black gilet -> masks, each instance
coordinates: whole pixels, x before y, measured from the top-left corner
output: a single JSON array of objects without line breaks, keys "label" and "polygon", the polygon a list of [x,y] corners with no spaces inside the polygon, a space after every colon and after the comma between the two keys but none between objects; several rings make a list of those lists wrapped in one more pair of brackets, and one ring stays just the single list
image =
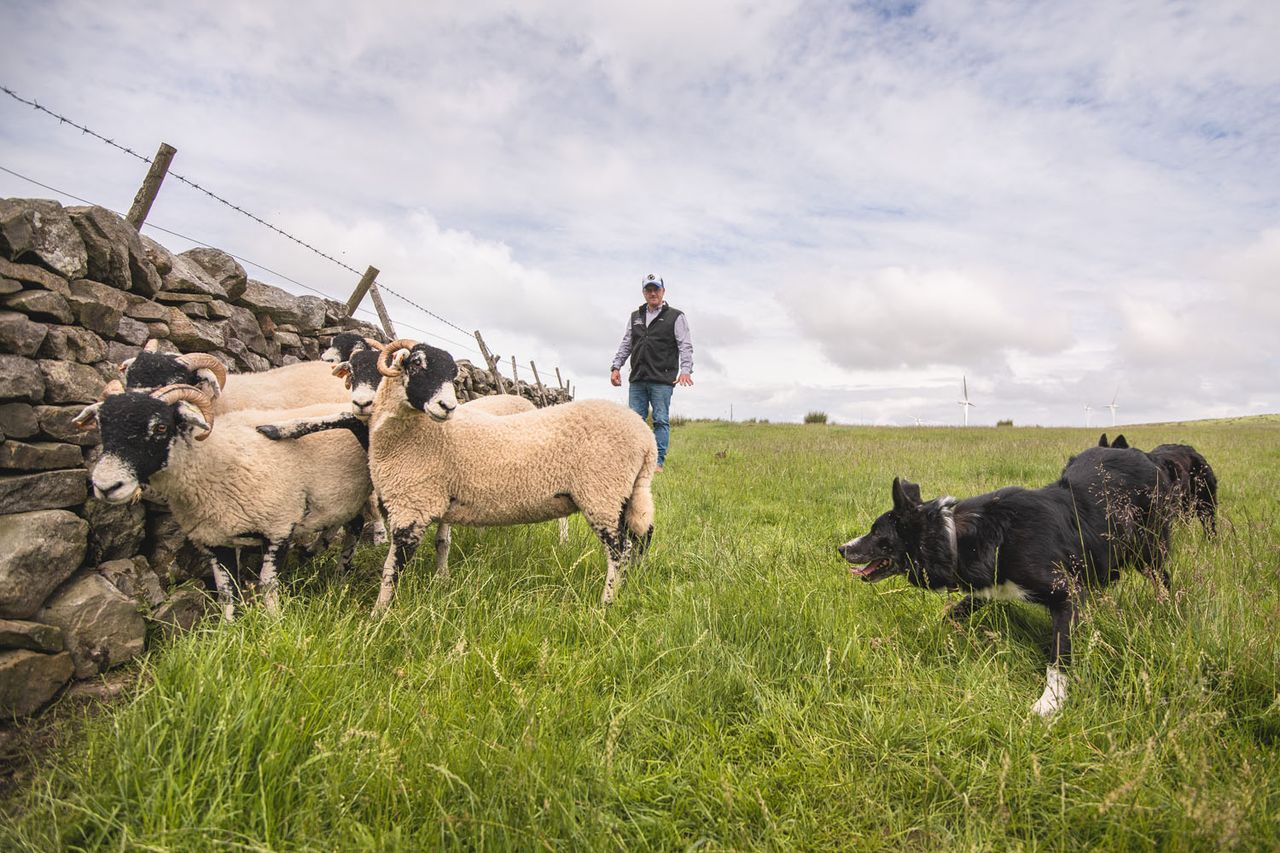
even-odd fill
[{"label": "black gilet", "polygon": [[630,382],[646,382],[674,384],[679,374],[679,354],[675,332],[675,321],[683,312],[666,304],[651,323],[646,324],[647,305],[641,305],[631,316]]}]

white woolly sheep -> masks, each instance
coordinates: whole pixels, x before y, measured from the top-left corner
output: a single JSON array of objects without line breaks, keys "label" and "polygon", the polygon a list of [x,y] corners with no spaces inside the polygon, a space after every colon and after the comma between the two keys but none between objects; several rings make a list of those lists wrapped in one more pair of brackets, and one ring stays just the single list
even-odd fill
[{"label": "white woolly sheep", "polygon": [[[335,431],[292,442],[272,442],[257,432],[256,425],[281,415],[281,411],[244,410],[216,417],[212,400],[194,386],[174,385],[149,392],[121,391],[85,408],[76,419],[82,426],[98,422],[104,451],[91,476],[96,497],[115,504],[137,499],[146,483],[165,499],[188,539],[210,559],[225,618],[232,618],[231,588],[218,551],[261,540],[267,543],[260,579],[267,605],[272,611],[278,606],[276,572],[282,567],[290,540],[344,524],[349,533],[341,563],[347,566],[371,486],[364,449],[351,432]],[[333,414],[335,404],[323,404],[283,412],[301,417]]]},{"label": "white woolly sheep", "polygon": [[[377,368],[377,360],[383,346],[379,343],[365,338],[366,348],[352,353],[349,359],[332,368],[334,375],[344,379],[351,395],[352,412],[319,419],[296,420],[261,427],[259,431],[271,438],[294,438],[327,429],[340,428],[352,429],[367,446],[367,420],[377,390],[384,378]],[[503,394],[487,396],[462,404],[467,412],[484,412],[491,415],[500,416],[532,411],[536,408],[532,402],[520,396]],[[373,501],[375,509],[371,511],[374,527],[374,542],[379,543],[385,541],[385,528],[377,511],[375,494]],[[568,541],[568,520],[562,517],[558,521],[561,544]],[[449,528],[444,524],[438,535],[449,536]]]},{"label": "white woolly sheep", "polygon": [[155,350],[153,341],[137,356],[120,364],[125,388],[132,390],[151,389],[176,384],[192,385],[204,391],[214,402],[215,415],[245,409],[286,409],[321,403],[342,403],[349,399],[346,390],[332,377],[332,366],[326,362],[308,361],[260,372],[229,375],[219,358],[207,353],[166,354]]},{"label": "white woolly sheep", "polygon": [[[630,409],[608,401],[578,401],[501,418],[460,412],[453,384],[458,368],[449,352],[401,339],[388,345],[379,358],[379,368],[388,379],[378,389],[370,422],[370,472],[386,512],[392,539],[374,612],[384,610],[390,603],[399,571],[416,550],[429,523],[493,526],[549,520],[581,511],[605,547],[608,568],[601,602],[611,603],[634,544],[642,552],[652,535],[654,512],[650,486],[656,465],[656,444],[651,431]],[[437,539],[437,567],[447,567],[448,528]]]}]

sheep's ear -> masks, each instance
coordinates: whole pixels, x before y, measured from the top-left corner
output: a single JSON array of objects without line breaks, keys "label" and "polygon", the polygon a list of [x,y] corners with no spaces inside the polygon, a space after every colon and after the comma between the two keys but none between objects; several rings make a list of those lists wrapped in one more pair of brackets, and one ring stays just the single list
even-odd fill
[{"label": "sheep's ear", "polygon": [[406,348],[401,348],[395,352],[390,361],[392,366],[394,367],[403,369],[403,364],[409,357],[412,351]]},{"label": "sheep's ear", "polygon": [[1129,445],[1123,434],[1121,434],[1116,436],[1115,440],[1111,444],[1112,448],[1129,449]]},{"label": "sheep's ear", "polygon": [[199,430],[202,437],[210,431],[211,427],[197,407],[183,400],[178,404],[176,413],[179,428],[185,432],[190,432],[194,430]]},{"label": "sheep's ear", "polygon": [[77,427],[83,430],[94,429],[97,425],[97,415],[102,403],[98,402],[86,406],[72,421]]},{"label": "sheep's ear", "polygon": [[210,370],[206,368],[200,368],[195,373],[195,381],[193,384],[207,395],[211,399],[215,400],[222,394],[222,389],[215,374]]},{"label": "sheep's ear", "polygon": [[117,366],[122,376],[126,374],[130,366],[136,361],[136,356],[123,361]]},{"label": "sheep's ear", "polygon": [[1110,446],[1108,442],[1107,433],[1102,433],[1098,443],[1098,447],[1104,448],[1108,448]]},{"label": "sheep's ear", "polygon": [[351,373],[351,366],[349,361],[337,364],[332,370],[333,375],[340,378],[347,378]]}]

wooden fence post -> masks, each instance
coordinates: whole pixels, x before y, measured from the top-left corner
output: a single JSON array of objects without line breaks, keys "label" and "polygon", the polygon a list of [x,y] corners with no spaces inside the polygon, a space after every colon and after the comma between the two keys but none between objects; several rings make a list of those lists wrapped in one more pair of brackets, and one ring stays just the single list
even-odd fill
[{"label": "wooden fence post", "polygon": [[379,272],[378,268],[369,265],[347,302],[346,307],[347,316],[353,316],[356,309],[373,284]]},{"label": "wooden fence post", "polygon": [[494,379],[497,384],[499,393],[507,393],[503,380],[498,369],[497,360],[495,356],[491,353],[484,341],[479,330],[475,330],[474,334],[483,356]]},{"label": "wooden fence post", "polygon": [[161,143],[141,186],[136,195],[126,219],[136,230],[140,231],[163,182],[177,149],[166,143]]},{"label": "wooden fence post", "polygon": [[513,355],[511,358],[511,362],[513,377],[513,394],[519,395],[519,383],[517,369],[516,357]]},{"label": "wooden fence post", "polygon": [[398,337],[389,315],[381,297],[379,288],[374,282],[370,288],[370,294],[384,331],[388,336],[390,340],[396,340]]},{"label": "wooden fence post", "polygon": [[531,360],[530,364],[532,369],[535,381],[537,395],[541,406],[545,406],[547,402],[545,390],[541,382],[535,363]]},{"label": "wooden fence post", "polygon": [[555,369],[557,381],[560,390],[565,390],[565,385],[560,373],[558,366]]}]

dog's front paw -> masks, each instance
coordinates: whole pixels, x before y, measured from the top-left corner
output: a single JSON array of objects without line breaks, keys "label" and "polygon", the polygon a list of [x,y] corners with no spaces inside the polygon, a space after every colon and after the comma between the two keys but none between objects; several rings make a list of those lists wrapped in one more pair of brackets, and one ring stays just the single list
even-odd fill
[{"label": "dog's front paw", "polygon": [[1047,719],[1055,715],[1065,704],[1067,696],[1067,680],[1065,674],[1054,666],[1049,666],[1046,672],[1046,685],[1041,697],[1032,707],[1032,712]]}]

